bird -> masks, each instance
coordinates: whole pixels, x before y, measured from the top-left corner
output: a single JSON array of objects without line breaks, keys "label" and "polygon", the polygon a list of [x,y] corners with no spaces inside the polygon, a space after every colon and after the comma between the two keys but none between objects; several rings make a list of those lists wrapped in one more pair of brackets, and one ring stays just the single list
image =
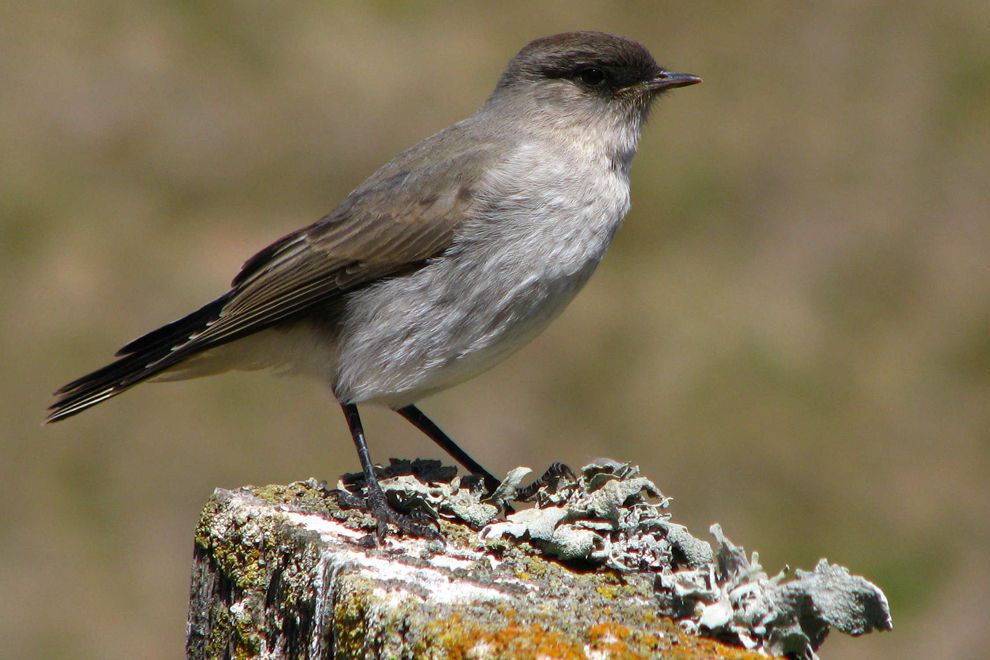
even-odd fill
[{"label": "bird", "polygon": [[148,380],[181,380],[236,370],[269,370],[314,378],[328,387],[342,409],[361,464],[365,484],[363,504],[375,519],[380,538],[392,523],[402,533],[428,537],[435,532],[418,517],[397,511],[387,500],[375,474],[358,406],[379,403],[399,413],[493,490],[500,481],[463,450],[416,406],[421,399],[478,375],[516,351],[544,329],[575,296],[599,264],[630,207],[630,167],[654,100],[669,90],[702,82],[697,75],[668,71],[637,41],[607,33],[586,31],[557,34],[529,42],[510,60],[489,97],[474,114],[422,140],[378,169],[324,217],[273,242],[245,261],[226,292],[193,312],[129,342],[116,352],[116,360],[59,388],[45,421],[62,421]]}]

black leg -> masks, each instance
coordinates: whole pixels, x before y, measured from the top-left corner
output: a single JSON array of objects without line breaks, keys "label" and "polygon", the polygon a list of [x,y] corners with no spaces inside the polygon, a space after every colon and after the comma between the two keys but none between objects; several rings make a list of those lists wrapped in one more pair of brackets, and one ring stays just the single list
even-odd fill
[{"label": "black leg", "polygon": [[463,450],[428,417],[414,405],[409,405],[395,410],[426,435],[471,473],[482,476],[486,487],[491,494],[501,482]]},{"label": "black leg", "polygon": [[356,404],[341,404],[359,457],[364,475],[368,509],[378,522],[378,538],[383,539],[389,522],[395,524],[400,530],[416,536],[435,538],[439,536],[437,531],[420,523],[423,519],[397,512],[390,506],[374,472],[374,466],[371,460],[358,410]]}]

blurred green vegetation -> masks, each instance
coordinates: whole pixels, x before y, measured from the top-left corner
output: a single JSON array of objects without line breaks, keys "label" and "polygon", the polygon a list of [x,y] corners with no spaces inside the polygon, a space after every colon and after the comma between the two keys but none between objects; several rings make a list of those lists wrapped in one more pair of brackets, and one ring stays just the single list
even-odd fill
[{"label": "blurred green vegetation", "polygon": [[[606,455],[636,462],[674,498],[674,515],[699,533],[717,519],[735,542],[757,549],[771,572],[786,562],[807,568],[824,555],[878,581],[891,599],[896,632],[857,640],[831,639],[825,653],[838,657],[976,657],[990,642],[984,614],[990,575],[984,556],[990,541],[990,147],[990,4],[980,1],[845,3],[441,3],[90,2],[4,4],[0,9],[0,151],[0,338],[3,348],[0,561],[0,638],[9,657],[175,657],[182,647],[193,524],[212,488],[333,476],[357,466],[340,413],[318,386],[253,373],[181,384],[147,386],[61,425],[38,427],[51,389],[106,361],[123,342],[218,295],[244,259],[279,235],[316,219],[395,152],[470,113],[485,99],[505,62],[531,38],[571,29],[600,29],[638,38],[667,65],[704,76],[705,84],[666,96],[647,129],[633,171],[633,208],[604,266],[569,310],[544,336],[493,372],[426,402],[424,408],[493,471]],[[437,455],[428,442],[393,414],[367,413],[375,457]]]}]

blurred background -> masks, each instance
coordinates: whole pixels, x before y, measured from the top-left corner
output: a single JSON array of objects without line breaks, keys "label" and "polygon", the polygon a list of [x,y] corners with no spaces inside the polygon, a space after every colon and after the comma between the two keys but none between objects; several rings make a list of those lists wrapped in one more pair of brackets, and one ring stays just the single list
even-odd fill
[{"label": "blurred background", "polygon": [[[218,296],[246,258],[278,236],[318,218],[394,153],[472,112],[483,102],[508,59],[531,38],[572,29],[612,31],[641,40],[664,65],[704,76],[705,84],[666,95],[646,131],[633,170],[632,209],[604,265],[561,319],[531,345],[485,376],[424,402],[423,409],[486,466],[498,473],[521,464],[540,470],[556,459],[577,466],[600,455],[636,462],[674,499],[673,516],[700,536],[717,520],[734,542],[758,551],[768,572],[830,558],[877,582],[890,598],[896,630],[855,640],[833,635],[824,654],[842,658],[980,657],[990,643],[985,604],[990,583],[990,241],[990,3],[980,0],[867,3],[498,3],[424,3],[90,2],[4,3],[0,9],[0,273],[0,415],[0,638],[9,657],[172,658],[182,654],[194,525],[213,488],[335,477],[358,466],[340,411],[317,384],[252,373],[144,387],[56,427],[39,426],[52,389],[106,362],[121,344]],[[438,456],[431,443],[393,413],[365,411],[374,457]]]}]

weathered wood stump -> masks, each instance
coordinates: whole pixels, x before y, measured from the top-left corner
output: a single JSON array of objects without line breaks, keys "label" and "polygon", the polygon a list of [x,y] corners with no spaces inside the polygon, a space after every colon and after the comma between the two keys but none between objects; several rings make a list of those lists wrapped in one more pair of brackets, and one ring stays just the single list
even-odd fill
[{"label": "weathered wood stump", "polygon": [[[205,506],[196,534],[186,652],[192,658],[249,657],[479,657],[678,657],[766,658],[737,644],[773,651],[800,647],[812,655],[828,630],[827,624],[806,625],[814,619],[815,581],[831,595],[824,608],[835,607],[833,596],[851,588],[819,569],[781,587],[720,536],[719,554],[654,512],[667,503],[648,505],[635,493],[658,496],[651,483],[633,473],[606,478],[585,468],[580,492],[568,485],[566,507],[546,494],[539,506],[477,531],[499,511],[466,491],[455,477],[451,489],[401,476],[392,482],[429,500],[439,517],[443,542],[393,535],[376,545],[373,521],[362,511],[341,509],[335,492],[313,481],[232,491],[217,490]],[[753,599],[745,593],[765,593],[766,603],[786,602],[788,591],[795,592],[793,613],[784,605],[760,617],[755,634],[742,624]],[[854,584],[852,610],[859,611],[873,592]],[[890,625],[884,600],[871,627]],[[861,622],[845,626],[853,634],[870,631]],[[715,641],[712,636],[736,641],[735,647]],[[731,594],[745,592],[740,605]]]},{"label": "weathered wood stump", "polygon": [[495,543],[490,549],[470,540],[476,532],[443,522],[447,545],[391,536],[382,547],[367,547],[368,530],[350,520],[323,491],[308,483],[231,491],[217,490],[204,510],[196,540],[186,655],[196,658],[235,657],[595,657],[668,654],[678,657],[764,657],[683,633],[675,623],[658,615],[653,600],[653,579],[645,575],[620,576],[610,571],[581,573],[513,546],[521,542]]}]

